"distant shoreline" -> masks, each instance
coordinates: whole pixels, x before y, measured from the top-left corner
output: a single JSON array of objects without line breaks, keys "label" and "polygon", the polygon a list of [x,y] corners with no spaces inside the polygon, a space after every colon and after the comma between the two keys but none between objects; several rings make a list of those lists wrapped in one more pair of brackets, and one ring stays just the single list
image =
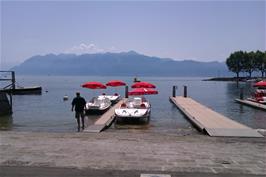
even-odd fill
[{"label": "distant shoreline", "polygon": [[[237,81],[237,77],[212,77],[214,78],[205,79],[202,81]],[[241,82],[254,81],[259,81],[263,78],[259,77],[239,77],[239,81]]]}]

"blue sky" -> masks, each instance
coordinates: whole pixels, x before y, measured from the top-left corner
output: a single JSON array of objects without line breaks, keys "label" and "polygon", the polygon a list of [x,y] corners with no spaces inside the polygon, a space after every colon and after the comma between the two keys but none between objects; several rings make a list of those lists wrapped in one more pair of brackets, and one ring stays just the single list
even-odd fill
[{"label": "blue sky", "polygon": [[266,29],[265,24],[265,1],[171,1],[165,2],[159,1],[155,2],[149,1],[144,2],[136,1],[125,2],[113,1],[104,2],[80,1],[1,1],[1,68],[4,69],[20,63],[31,56],[39,54],[57,53],[78,53],[117,52],[133,50],[146,55],[170,58],[180,60],[187,59],[191,59],[199,61],[224,61],[229,56],[231,52],[238,50],[265,50],[265,43],[266,39],[265,34]]}]

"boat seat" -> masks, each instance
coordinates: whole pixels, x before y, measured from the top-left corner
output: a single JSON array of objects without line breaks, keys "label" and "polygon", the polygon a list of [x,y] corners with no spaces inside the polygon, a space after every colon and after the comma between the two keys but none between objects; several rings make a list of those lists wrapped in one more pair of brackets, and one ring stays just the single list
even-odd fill
[{"label": "boat seat", "polygon": [[133,103],[134,106],[139,106],[143,103],[142,102],[141,98],[134,98]]}]

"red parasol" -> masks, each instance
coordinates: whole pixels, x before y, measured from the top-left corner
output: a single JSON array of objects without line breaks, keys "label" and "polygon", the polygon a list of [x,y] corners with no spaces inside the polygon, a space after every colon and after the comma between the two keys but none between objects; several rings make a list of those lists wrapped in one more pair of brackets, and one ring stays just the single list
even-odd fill
[{"label": "red parasol", "polygon": [[137,88],[133,89],[133,90],[128,92],[128,95],[147,95],[158,94],[158,91],[155,90],[150,88]]},{"label": "red parasol", "polygon": [[125,86],[126,84],[126,83],[120,80],[113,80],[109,81],[107,84],[106,82],[106,86],[116,87],[121,86]]},{"label": "red parasol", "polygon": [[81,85],[82,87],[92,89],[106,89],[106,86],[103,84],[102,83],[93,81],[94,82],[87,82]]},{"label": "red parasol", "polygon": [[256,83],[255,82],[254,87],[266,87],[266,81],[260,81]]},{"label": "red parasol", "polygon": [[138,82],[134,84],[130,87],[135,88],[156,88],[156,86],[148,82]]}]

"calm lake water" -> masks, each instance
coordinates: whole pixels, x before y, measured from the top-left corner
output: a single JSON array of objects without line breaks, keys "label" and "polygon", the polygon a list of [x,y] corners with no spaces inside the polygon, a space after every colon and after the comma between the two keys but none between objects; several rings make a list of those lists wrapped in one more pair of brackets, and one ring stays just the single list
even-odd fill
[{"label": "calm lake water", "polygon": [[[13,115],[9,117],[0,117],[0,130],[28,131],[59,132],[72,132],[76,131],[76,122],[74,118],[74,114],[71,110],[71,101],[75,95],[75,91],[80,91],[82,96],[87,100],[94,96],[103,92],[112,94],[116,92],[124,96],[124,87],[116,88],[109,88],[106,90],[92,90],[79,87],[81,84],[88,81],[99,81],[105,83],[110,80],[117,79],[121,79],[131,86],[133,79],[132,77],[108,77],[76,76],[17,76],[17,81],[20,86],[29,86],[40,85],[44,88],[42,95],[35,95],[13,96]],[[138,79],[156,84],[159,95],[145,96],[152,103],[152,111],[150,123],[146,124],[135,125],[131,123],[114,127],[113,125],[108,131],[133,131],[140,129],[145,131],[170,132],[176,133],[181,132],[190,134],[197,132],[180,112],[177,108],[172,105],[169,101],[169,97],[172,92],[172,85],[178,85],[177,94],[181,95],[183,91],[183,85],[188,85],[188,95],[201,103],[230,118],[253,128],[259,128],[266,129],[266,116],[265,112],[245,106],[240,105],[234,102],[234,98],[239,97],[239,92],[234,82],[224,82],[202,81],[203,78],[158,77],[142,77]],[[246,95],[250,94],[253,89],[249,83],[241,83],[240,86],[245,88]],[[86,122],[90,124],[97,119],[97,115],[89,115]],[[63,95],[69,95],[69,101],[63,101]]]}]

